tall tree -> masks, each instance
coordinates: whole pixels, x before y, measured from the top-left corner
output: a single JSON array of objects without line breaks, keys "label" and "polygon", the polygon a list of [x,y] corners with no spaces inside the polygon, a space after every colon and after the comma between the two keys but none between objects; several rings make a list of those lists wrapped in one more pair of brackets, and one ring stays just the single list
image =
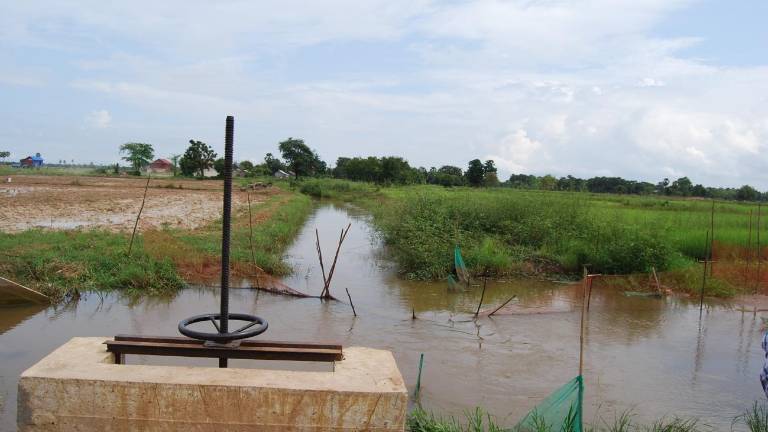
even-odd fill
[{"label": "tall tree", "polygon": [[4,160],[3,161],[11,155],[10,151],[0,151],[0,159]]},{"label": "tall tree", "polygon": [[465,176],[470,186],[477,187],[482,186],[485,172],[484,166],[482,162],[478,159],[474,159],[469,162],[467,172],[466,170]]},{"label": "tall tree", "polygon": [[154,157],[154,150],[152,144],[142,143],[136,143],[132,142],[121,145],[119,149],[121,154],[125,153],[127,155],[122,157],[122,159],[130,163],[135,173],[140,173],[141,168],[145,167],[151,162]]},{"label": "tall tree", "polygon": [[181,170],[184,175],[193,175],[196,173],[202,178],[205,174],[205,170],[211,167],[216,159],[217,155],[210,146],[203,142],[194,140],[189,140],[190,144],[180,161]]},{"label": "tall tree", "polygon": [[289,169],[292,170],[296,178],[303,176],[310,176],[324,172],[326,164],[319,157],[316,152],[309,148],[302,139],[289,138],[279,143],[279,149]]},{"label": "tall tree", "polygon": [[485,161],[484,165],[484,169],[485,173],[497,173],[497,169],[494,161],[489,159]]},{"label": "tall tree", "polygon": [[759,197],[759,192],[751,186],[747,185],[743,185],[743,186],[739,188],[736,194],[736,199],[743,201],[756,201]]}]

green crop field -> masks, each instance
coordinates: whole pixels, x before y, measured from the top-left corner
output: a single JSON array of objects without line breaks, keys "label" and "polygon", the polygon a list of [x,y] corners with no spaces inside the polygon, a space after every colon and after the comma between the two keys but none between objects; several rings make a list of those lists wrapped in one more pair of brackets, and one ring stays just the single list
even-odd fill
[{"label": "green crop field", "polygon": [[[585,265],[591,272],[610,274],[648,273],[653,267],[660,271],[688,269],[706,254],[708,231],[711,227],[712,201],[650,196],[596,194],[569,192],[530,191],[504,188],[448,188],[427,185],[378,188],[372,185],[334,180],[313,180],[302,185],[302,190],[316,196],[354,200],[372,211],[377,228],[407,277],[422,279],[444,279],[452,270],[454,245],[460,245],[467,266],[476,274],[540,273],[579,274]],[[714,205],[714,237],[716,254],[724,250],[744,254],[749,243],[754,256],[756,252],[758,206],[754,204],[717,201]],[[752,237],[750,241],[750,212],[752,212]],[[759,223],[764,230],[765,218]]]}]

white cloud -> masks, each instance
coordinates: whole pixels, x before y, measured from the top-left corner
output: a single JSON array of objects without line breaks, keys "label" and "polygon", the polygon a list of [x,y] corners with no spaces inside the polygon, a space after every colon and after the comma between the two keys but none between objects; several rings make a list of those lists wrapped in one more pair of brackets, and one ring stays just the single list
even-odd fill
[{"label": "white cloud", "polygon": [[107,110],[99,110],[93,111],[85,116],[85,123],[91,127],[101,129],[108,128],[111,124],[112,118],[110,114]]},{"label": "white cloud", "polygon": [[[64,80],[72,93],[122,103],[139,118],[131,128],[121,110],[121,128],[110,127],[110,133],[158,143],[158,152],[179,152],[179,148],[161,148],[163,142],[183,142],[192,137],[219,142],[218,120],[228,113],[238,115],[238,133],[249,143],[243,156],[259,160],[280,137],[301,136],[331,162],[341,154],[401,154],[417,165],[463,164],[482,153],[496,160],[504,175],[513,172],[620,176],[654,181],[679,172],[697,182],[737,186],[746,182],[767,189],[768,98],[768,67],[724,67],[680,57],[679,50],[699,44],[700,36],[667,38],[652,34],[655,26],[671,13],[696,4],[687,0],[617,0],[440,2],[404,0],[305,2],[300,1],[230,2],[181,1],[98,2],[91,0],[74,4],[10,2],[0,17],[0,42],[12,46],[40,47],[65,53],[76,73]],[[406,57],[388,72],[365,66],[367,62],[392,55]],[[89,127],[104,128],[111,126],[111,113],[101,109],[86,116]],[[326,57],[312,62],[305,59],[319,52]],[[385,44],[387,51],[361,54]],[[321,52],[321,44],[331,44],[335,49]]]},{"label": "white cloud", "polygon": [[530,164],[534,156],[539,156],[538,160],[547,155],[537,153],[542,151],[542,143],[530,138],[525,129],[518,129],[502,138],[497,148],[500,154],[491,154],[486,157],[492,159],[499,166],[511,172],[528,172],[533,168]]}]

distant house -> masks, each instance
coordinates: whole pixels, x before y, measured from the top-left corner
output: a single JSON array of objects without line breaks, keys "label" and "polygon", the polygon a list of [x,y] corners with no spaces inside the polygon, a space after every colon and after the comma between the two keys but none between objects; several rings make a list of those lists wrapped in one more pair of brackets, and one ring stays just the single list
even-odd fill
[{"label": "distant house", "polygon": [[35,156],[28,156],[23,159],[21,159],[19,163],[21,167],[26,168],[42,167],[44,163],[44,159],[42,158],[40,153],[36,153]]},{"label": "distant house", "polygon": [[150,164],[147,171],[150,173],[172,173],[173,169],[173,164],[170,160],[161,158],[154,161]]},{"label": "distant house", "polygon": [[283,179],[287,179],[293,176],[293,174],[282,170],[279,170],[274,173],[274,177],[276,178]]}]

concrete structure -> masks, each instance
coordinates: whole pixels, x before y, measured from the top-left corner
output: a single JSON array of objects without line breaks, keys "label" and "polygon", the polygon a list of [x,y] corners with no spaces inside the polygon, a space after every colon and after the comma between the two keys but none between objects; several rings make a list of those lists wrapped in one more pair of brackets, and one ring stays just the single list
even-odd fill
[{"label": "concrete structure", "polygon": [[406,415],[407,391],[393,357],[388,351],[357,347],[345,348],[345,360],[336,363],[334,372],[325,372],[168,366],[114,365],[112,354],[105,351],[104,338],[74,338],[24,372],[19,380],[18,411],[18,431],[126,431],[130,430],[195,431],[347,431],[359,430],[403,431]]}]

